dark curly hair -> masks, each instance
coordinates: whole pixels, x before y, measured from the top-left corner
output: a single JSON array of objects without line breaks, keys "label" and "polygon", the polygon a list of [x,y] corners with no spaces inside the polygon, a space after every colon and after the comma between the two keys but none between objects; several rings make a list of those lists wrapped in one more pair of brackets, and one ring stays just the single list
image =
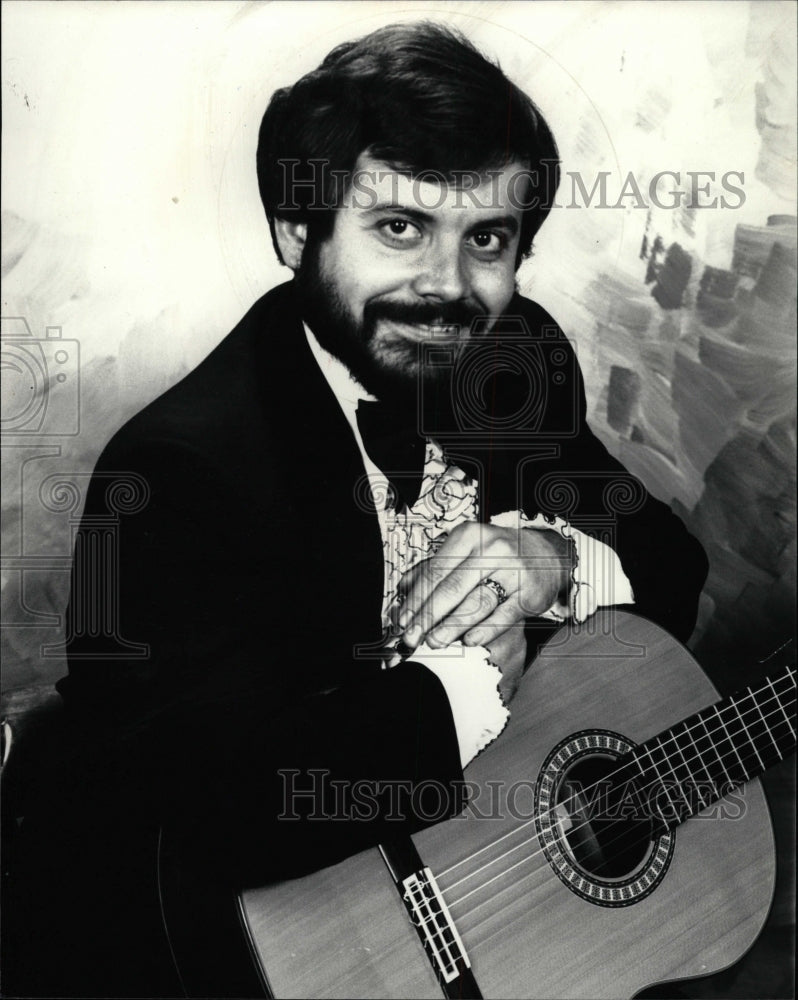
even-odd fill
[{"label": "dark curly hair", "polygon": [[280,88],[273,95],[261,123],[257,153],[258,184],[278,257],[282,260],[275,236],[275,218],[306,222],[312,238],[321,239],[331,232],[334,208],[339,204],[360,153],[365,153],[413,176],[432,170],[456,183],[458,173],[498,169],[519,160],[528,171],[532,195],[525,200],[517,264],[531,252],[532,240],[548,214],[559,179],[559,156],[551,131],[534,103],[464,37],[439,23],[421,22],[389,26],[331,50],[319,67],[288,88]]}]

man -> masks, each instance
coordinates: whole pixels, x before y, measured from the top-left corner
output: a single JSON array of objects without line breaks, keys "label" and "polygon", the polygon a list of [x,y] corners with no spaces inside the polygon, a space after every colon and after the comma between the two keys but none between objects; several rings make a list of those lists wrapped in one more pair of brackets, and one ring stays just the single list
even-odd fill
[{"label": "man", "polygon": [[[295,273],[292,281],[269,292],[195,371],[133,419],[112,439],[97,464],[76,549],[68,632],[70,674],[59,684],[72,728],[46,802],[28,818],[29,927],[45,951],[32,992],[85,995],[156,995],[176,989],[160,918],[156,869],[159,830],[169,830],[209,886],[233,887],[295,876],[432,822],[410,808],[414,789],[432,780],[447,794],[438,821],[462,809],[461,769],[502,731],[516,686],[542,637],[563,619],[586,620],[600,605],[628,605],[688,638],[707,566],[702,552],[677,519],[613,461],[585,424],[585,393],[572,349],[549,315],[516,293],[515,274],[552,202],[558,174],[554,138],[533,103],[463,39],[434,24],[391,27],[333,50],[318,69],[274,96],[261,124],[257,173],[278,256]],[[141,484],[148,502],[119,522],[117,570],[97,557],[95,528],[107,513],[113,477]],[[117,606],[129,655],[108,655],[108,627]],[[365,780],[375,791],[365,818],[344,791]]]}]

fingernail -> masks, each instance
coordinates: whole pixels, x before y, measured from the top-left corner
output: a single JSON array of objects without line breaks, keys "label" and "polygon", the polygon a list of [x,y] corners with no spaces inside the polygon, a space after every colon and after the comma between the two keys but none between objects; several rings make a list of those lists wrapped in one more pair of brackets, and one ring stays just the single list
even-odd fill
[{"label": "fingernail", "polygon": [[401,628],[405,628],[409,621],[411,617],[409,611],[405,610],[400,613],[398,620],[398,623]]},{"label": "fingernail", "polygon": [[417,625],[415,625],[404,634],[404,642],[412,648],[414,648],[418,645],[422,635],[422,629]]}]

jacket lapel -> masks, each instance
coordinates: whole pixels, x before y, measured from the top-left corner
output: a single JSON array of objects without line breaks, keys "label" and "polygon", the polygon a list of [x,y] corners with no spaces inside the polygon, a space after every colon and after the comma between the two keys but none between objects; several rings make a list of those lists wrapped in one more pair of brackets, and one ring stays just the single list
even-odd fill
[{"label": "jacket lapel", "polygon": [[[268,319],[269,329],[258,341],[265,388],[263,406],[270,439],[269,459],[275,469],[270,496],[276,513],[293,538],[280,540],[278,547],[295,554],[290,572],[294,584],[304,592],[309,635],[323,635],[328,644],[341,635],[348,642],[351,668],[352,636],[358,637],[355,644],[379,644],[384,567],[381,536],[375,511],[369,505],[361,456],[349,424],[309,348],[291,285],[280,287],[281,294]],[[277,346],[272,365],[270,341]]]}]

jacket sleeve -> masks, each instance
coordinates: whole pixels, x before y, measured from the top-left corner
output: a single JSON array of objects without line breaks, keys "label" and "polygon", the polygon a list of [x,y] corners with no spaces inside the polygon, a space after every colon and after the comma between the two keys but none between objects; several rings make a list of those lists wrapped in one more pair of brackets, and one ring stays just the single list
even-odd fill
[{"label": "jacket sleeve", "polygon": [[[424,666],[410,662],[390,671],[341,661],[354,638],[338,645],[309,630],[286,637],[270,615],[263,575],[269,573],[278,592],[282,567],[241,551],[241,528],[220,513],[232,504],[220,475],[195,448],[166,439],[135,447],[117,438],[101,457],[94,474],[77,543],[83,555],[75,559],[68,619],[69,676],[58,684],[73,718],[94,741],[97,753],[111,754],[133,799],[197,841],[218,869],[240,884],[290,877],[338,860],[396,834],[411,832],[458,813],[463,805],[458,744],[448,700],[440,681]],[[96,526],[107,514],[107,485],[119,469],[147,483],[148,501],[139,511],[116,519],[115,561],[90,558]],[[146,656],[125,651],[119,640],[146,647]],[[89,622],[106,622],[118,634],[109,641],[108,630],[87,627]]]},{"label": "jacket sleeve", "polygon": [[611,455],[589,427],[583,379],[571,345],[549,316],[546,328],[557,331],[557,347],[568,353],[568,363],[558,363],[558,371],[568,373],[548,410],[542,436],[556,447],[556,458],[526,463],[522,477],[523,509],[529,514],[538,512],[563,518],[582,531],[601,539],[615,550],[634,593],[634,605],[628,609],[657,622],[682,641],[687,641],[696,623],[699,595],[709,568],[703,548],[666,504],[651,496],[644,484]]}]

